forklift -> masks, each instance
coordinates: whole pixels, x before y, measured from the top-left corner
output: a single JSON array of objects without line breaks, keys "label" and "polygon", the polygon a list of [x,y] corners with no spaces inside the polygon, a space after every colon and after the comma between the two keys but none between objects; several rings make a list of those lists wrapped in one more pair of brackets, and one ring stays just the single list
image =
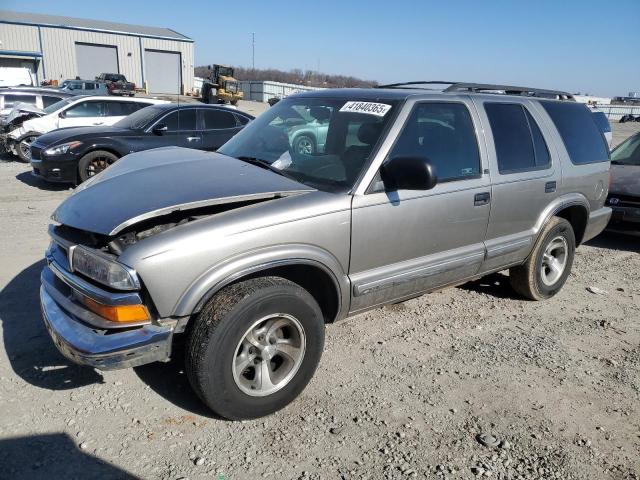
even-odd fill
[{"label": "forklift", "polygon": [[203,83],[201,91],[202,101],[207,104],[224,103],[229,103],[235,106],[239,100],[243,98],[243,92],[239,92],[239,83],[234,77],[234,71],[233,67],[217,65],[208,65],[209,77]]}]

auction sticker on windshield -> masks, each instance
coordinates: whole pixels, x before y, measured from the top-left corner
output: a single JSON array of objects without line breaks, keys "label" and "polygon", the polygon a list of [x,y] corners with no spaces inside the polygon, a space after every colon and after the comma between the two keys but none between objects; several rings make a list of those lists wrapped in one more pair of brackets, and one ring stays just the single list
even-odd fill
[{"label": "auction sticker on windshield", "polygon": [[374,115],[380,117],[384,117],[389,110],[391,109],[391,105],[380,103],[370,102],[352,101],[348,101],[340,110],[340,112],[361,113]]}]

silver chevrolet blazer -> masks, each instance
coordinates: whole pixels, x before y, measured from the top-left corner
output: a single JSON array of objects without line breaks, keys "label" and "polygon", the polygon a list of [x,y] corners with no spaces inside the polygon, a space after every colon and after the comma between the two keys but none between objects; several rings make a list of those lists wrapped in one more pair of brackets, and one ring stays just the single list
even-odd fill
[{"label": "silver chevrolet blazer", "polygon": [[[511,86],[451,83],[438,90],[427,83],[396,84],[374,89],[329,89],[287,97],[265,112],[215,153],[169,147],[128,155],[82,185],[54,212],[40,295],[45,324],[59,350],[72,361],[105,370],[167,361],[178,352],[184,352],[186,373],[195,392],[216,414],[233,420],[268,415],[290,403],[312,378],[323,350],[325,324],[371,309],[508,269],[513,291],[534,301],[550,298],[562,288],[570,273],[576,247],[601,232],[609,220],[611,209],[604,206],[609,183],[609,148],[589,109],[563,92]],[[294,148],[291,132],[319,122],[326,126],[326,136],[307,150]]]}]

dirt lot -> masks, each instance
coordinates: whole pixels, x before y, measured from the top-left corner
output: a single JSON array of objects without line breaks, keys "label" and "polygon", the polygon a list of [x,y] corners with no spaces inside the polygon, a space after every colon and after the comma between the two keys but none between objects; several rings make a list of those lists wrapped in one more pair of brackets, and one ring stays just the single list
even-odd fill
[{"label": "dirt lot", "polygon": [[[318,373],[297,401],[283,411],[262,420],[234,423],[212,418],[188,387],[181,358],[132,370],[104,372],[72,365],[58,355],[39,318],[38,289],[49,214],[70,192],[33,180],[26,165],[0,159],[0,387],[0,479],[73,478],[248,479],[389,478],[640,479],[640,239],[607,233],[580,248],[566,288],[555,299],[537,304],[515,297],[504,274],[367,313],[328,327],[325,351]],[[616,126],[616,141],[639,129],[637,124]],[[482,446],[477,435],[492,434],[500,445]],[[603,295],[588,292],[591,285],[606,291]]]}]

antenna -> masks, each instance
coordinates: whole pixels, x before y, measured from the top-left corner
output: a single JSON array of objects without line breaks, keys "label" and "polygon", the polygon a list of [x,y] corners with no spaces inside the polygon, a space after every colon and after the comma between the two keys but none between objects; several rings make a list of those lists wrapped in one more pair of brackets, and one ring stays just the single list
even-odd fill
[{"label": "antenna", "polygon": [[255,70],[255,32],[252,32],[252,69]]}]

